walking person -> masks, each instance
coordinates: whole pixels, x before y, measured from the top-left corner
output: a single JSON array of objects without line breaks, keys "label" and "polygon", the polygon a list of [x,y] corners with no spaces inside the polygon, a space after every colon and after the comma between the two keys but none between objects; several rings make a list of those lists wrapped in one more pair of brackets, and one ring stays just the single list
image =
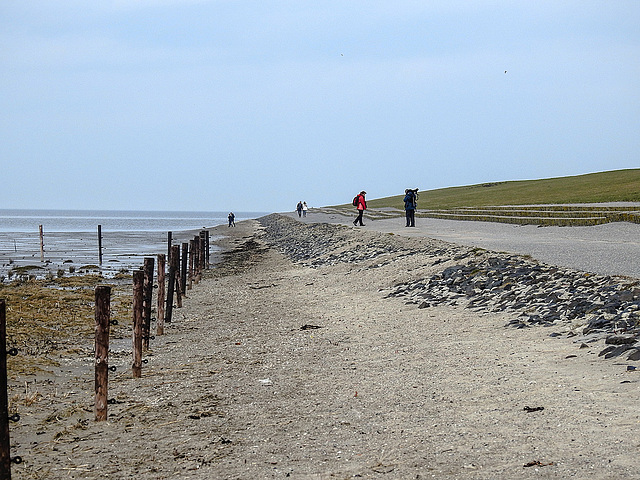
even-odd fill
[{"label": "walking person", "polygon": [[302,205],[302,209],[303,217],[306,217],[307,213],[308,207],[305,200]]},{"label": "walking person", "polygon": [[406,215],[406,227],[415,227],[415,211],[417,207],[417,196],[418,188],[414,189],[406,189],[405,192],[404,202]]},{"label": "walking person", "polygon": [[300,218],[302,215],[302,210],[303,208],[302,201],[299,201],[296,208],[297,212]]},{"label": "walking person", "polygon": [[367,191],[362,191],[353,199],[353,205],[357,207],[358,212],[358,216],[353,222],[355,226],[359,225],[364,227],[363,220],[363,214],[367,207],[365,197]]},{"label": "walking person", "polygon": [[228,226],[230,227],[234,226],[235,228],[235,216],[233,212],[230,212],[228,216],[229,225]]}]

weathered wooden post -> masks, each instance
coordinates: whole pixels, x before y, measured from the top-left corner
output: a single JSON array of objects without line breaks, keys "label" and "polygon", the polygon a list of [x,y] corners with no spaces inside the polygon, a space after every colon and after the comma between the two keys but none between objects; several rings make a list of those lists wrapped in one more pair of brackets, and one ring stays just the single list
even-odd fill
[{"label": "weathered wooden post", "polygon": [[176,300],[177,308],[182,308],[182,296],[183,294],[181,282],[181,271],[180,264],[181,266],[180,253],[180,246],[176,245],[175,251],[177,258],[175,268],[175,283],[174,281],[175,288]]},{"label": "weathered wooden post", "polygon": [[186,295],[186,284],[187,270],[189,250],[189,243],[182,243],[181,271],[181,289],[182,295]]},{"label": "weathered wooden post", "polygon": [[110,323],[110,301],[111,287],[107,286],[97,286],[95,289],[95,404],[94,409],[96,421],[107,421],[108,371],[109,335]]},{"label": "weathered wooden post", "polygon": [[143,270],[144,272],[144,300],[143,298],[144,305],[143,312],[144,316],[143,327],[143,350],[145,351],[149,350],[150,338],[151,312],[151,306],[153,291],[154,258],[150,257],[145,257]]},{"label": "weathered wooden post", "polygon": [[6,337],[6,303],[4,299],[0,299],[0,480],[11,480],[11,474],[10,436],[9,427],[8,402],[7,383],[7,360]]},{"label": "weathered wooden post", "polygon": [[172,232],[170,231],[168,231],[167,237],[168,245],[167,254],[167,258],[169,258],[170,259],[172,243]]},{"label": "weathered wooden post", "polygon": [[98,225],[97,228],[98,241],[99,259],[99,265],[102,265],[102,258],[103,260],[102,251],[102,240],[101,225]]},{"label": "weathered wooden post", "polygon": [[205,240],[206,260],[206,269],[210,269],[210,233],[207,229],[205,232]]},{"label": "weathered wooden post", "polygon": [[189,242],[189,264],[188,271],[189,269],[188,276],[189,277],[188,284],[188,288],[190,291],[193,287],[194,275],[194,266],[195,246],[195,242],[192,238]]},{"label": "weathered wooden post", "polygon": [[194,236],[194,251],[195,249],[194,258],[194,284],[198,284],[199,280],[200,268],[200,243],[199,236]]},{"label": "weathered wooden post", "polygon": [[165,272],[166,256],[163,254],[158,254],[158,283],[157,306],[157,335],[164,335],[164,323],[165,301]]},{"label": "weathered wooden post", "polygon": [[201,230],[199,238],[199,268],[198,281],[200,281],[202,277],[202,274],[205,269],[206,262],[205,239],[205,232]]},{"label": "weathered wooden post", "polygon": [[43,225],[39,225],[40,248],[40,256],[41,262],[44,262],[44,242]]},{"label": "weathered wooden post", "polygon": [[138,270],[133,273],[133,357],[132,372],[134,378],[141,378],[142,356],[142,335],[143,313],[144,283],[144,271]]},{"label": "weathered wooden post", "polygon": [[171,247],[171,254],[169,260],[169,274],[167,294],[166,308],[165,319],[165,323],[171,323],[172,318],[173,302],[174,290],[175,288],[176,272],[178,266],[179,258],[179,246],[176,245]]},{"label": "weathered wooden post", "polygon": [[201,231],[200,234],[200,240],[201,256],[201,271],[205,271],[207,262],[206,257],[207,252],[206,251],[206,231]]}]

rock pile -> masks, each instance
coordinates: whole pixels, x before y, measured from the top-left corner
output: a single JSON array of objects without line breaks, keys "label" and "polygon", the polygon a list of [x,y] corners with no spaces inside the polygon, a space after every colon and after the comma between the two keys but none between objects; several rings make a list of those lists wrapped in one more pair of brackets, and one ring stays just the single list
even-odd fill
[{"label": "rock pile", "polygon": [[512,312],[518,316],[507,325],[521,328],[535,324],[547,326],[562,324],[571,324],[574,330],[579,327],[584,335],[605,332],[625,332],[635,329],[640,323],[640,287],[637,282],[618,278],[606,277],[540,264],[524,257],[487,253],[479,260],[474,260],[450,266],[427,280],[398,285],[390,295],[406,297],[421,308],[442,304],[454,305],[461,304],[476,311],[497,312]]},{"label": "rock pile", "polygon": [[442,243],[421,245],[409,247],[392,235],[373,234],[354,237],[350,228],[326,224],[302,224],[285,217],[271,215],[260,220],[265,227],[265,241],[295,260],[311,267],[341,263],[356,263],[368,262],[369,268],[383,266],[405,256],[420,255],[426,265],[442,265],[441,271],[429,277],[396,285],[388,296],[402,297],[421,308],[439,305],[457,305],[480,312],[509,312],[516,317],[506,325],[517,328],[525,328],[533,325],[554,326],[570,336],[581,335],[580,340],[586,343],[607,338],[608,346],[600,354],[608,358],[628,353],[631,360],[640,359],[640,347],[634,347],[640,336],[640,284],[637,280],[598,275],[541,264],[526,257],[499,253]]}]

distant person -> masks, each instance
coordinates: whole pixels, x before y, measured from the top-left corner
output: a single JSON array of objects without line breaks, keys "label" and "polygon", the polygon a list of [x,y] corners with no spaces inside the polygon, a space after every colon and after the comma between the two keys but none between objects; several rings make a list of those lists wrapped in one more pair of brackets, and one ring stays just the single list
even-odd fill
[{"label": "distant person", "polygon": [[233,212],[230,212],[228,216],[229,227],[235,226],[235,216]]},{"label": "distant person", "polygon": [[299,201],[296,208],[297,212],[300,218],[302,215],[303,206],[302,201]]},{"label": "distant person", "polygon": [[357,207],[358,212],[358,216],[353,222],[355,226],[359,225],[364,227],[363,220],[363,214],[367,207],[365,198],[366,192],[362,191],[353,199],[353,205]]},{"label": "distant person", "polygon": [[306,217],[307,212],[308,208],[308,207],[305,200],[302,205],[302,211],[303,217]]},{"label": "distant person", "polygon": [[418,188],[414,189],[406,189],[405,192],[404,202],[406,215],[406,227],[415,227],[415,211],[417,207],[417,202],[418,194],[417,196]]}]

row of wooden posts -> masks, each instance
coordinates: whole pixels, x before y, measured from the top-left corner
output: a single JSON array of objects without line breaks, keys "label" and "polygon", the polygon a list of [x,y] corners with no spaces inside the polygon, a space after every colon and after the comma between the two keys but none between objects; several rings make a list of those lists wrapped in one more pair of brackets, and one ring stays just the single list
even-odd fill
[{"label": "row of wooden posts", "polygon": [[[172,232],[168,232],[168,272],[166,272],[166,254],[157,254],[157,335],[165,335],[165,323],[171,323],[175,296],[177,307],[182,307],[182,299],[187,291],[201,280],[202,272],[210,266],[209,231],[203,230],[189,242],[178,245],[172,245]],[[151,320],[154,279],[154,257],[145,257],[142,269],[133,272],[133,351],[132,372],[133,378],[140,378],[142,374],[142,353],[150,348],[151,330]],[[111,288],[108,284],[95,287],[95,400],[94,409],[96,422],[107,420],[109,358],[109,334],[111,322],[110,302]],[[10,456],[10,443],[9,420],[16,420],[15,416],[9,417],[8,410],[7,356],[6,335],[6,301],[0,298],[0,480],[11,480],[11,463],[19,463],[22,458]]]}]

